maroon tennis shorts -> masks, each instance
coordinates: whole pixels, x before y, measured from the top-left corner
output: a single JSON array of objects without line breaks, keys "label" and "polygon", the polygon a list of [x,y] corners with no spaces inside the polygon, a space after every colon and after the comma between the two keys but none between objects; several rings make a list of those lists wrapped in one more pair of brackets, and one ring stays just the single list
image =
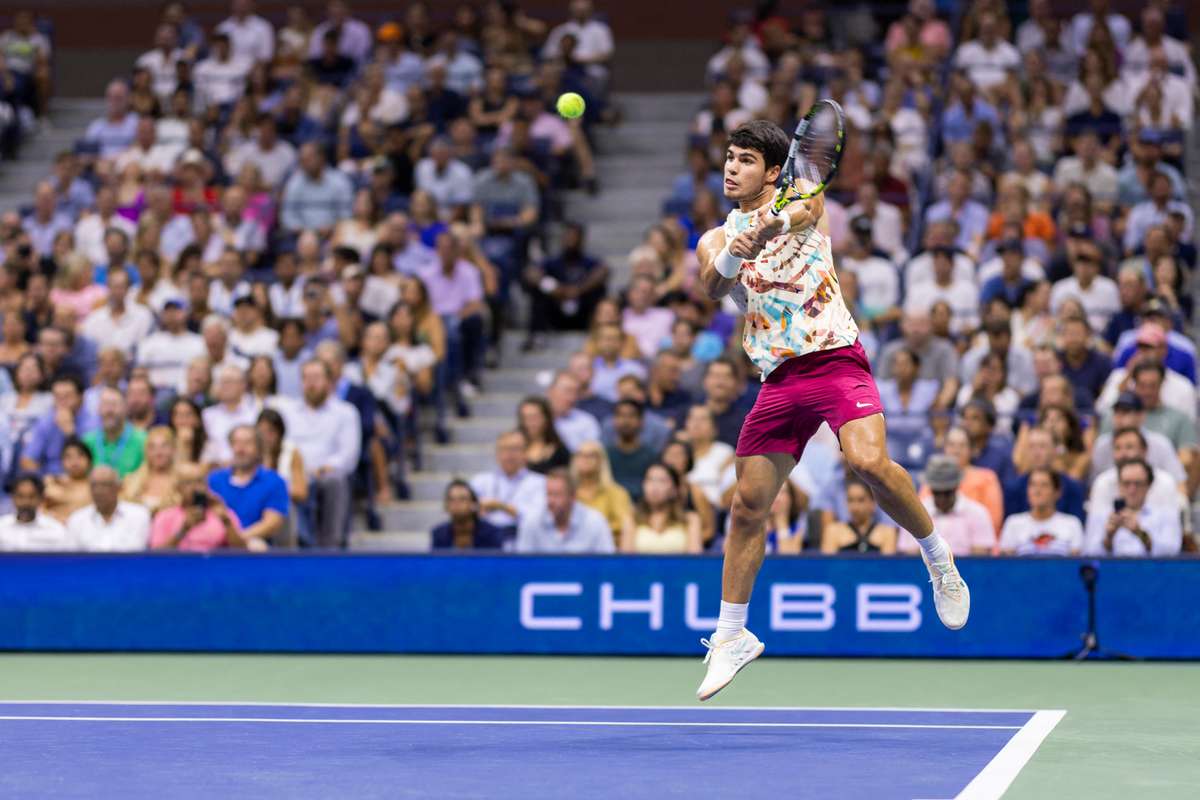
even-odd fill
[{"label": "maroon tennis shorts", "polygon": [[836,434],[845,422],[883,412],[882,406],[867,356],[858,340],[853,345],[789,358],[777,367],[764,382],[754,405],[745,419],[737,442],[736,455],[740,457],[786,452],[799,460],[808,441],[824,420]]}]

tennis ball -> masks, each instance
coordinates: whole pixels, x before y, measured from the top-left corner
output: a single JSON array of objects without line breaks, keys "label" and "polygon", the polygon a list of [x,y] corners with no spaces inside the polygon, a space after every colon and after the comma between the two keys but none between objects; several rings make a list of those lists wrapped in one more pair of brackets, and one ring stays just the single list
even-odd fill
[{"label": "tennis ball", "polygon": [[581,116],[585,110],[585,102],[582,96],[577,93],[569,92],[559,96],[556,103],[556,108],[559,114],[564,118],[573,119]]}]

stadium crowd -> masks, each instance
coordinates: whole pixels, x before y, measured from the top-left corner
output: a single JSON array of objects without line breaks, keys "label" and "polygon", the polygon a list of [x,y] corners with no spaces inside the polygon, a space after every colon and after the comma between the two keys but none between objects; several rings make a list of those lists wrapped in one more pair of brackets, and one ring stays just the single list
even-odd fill
[{"label": "stadium crowd", "polygon": [[[736,307],[703,296],[694,249],[701,234],[724,219],[720,174],[728,132],[749,118],[769,118],[789,130],[817,96],[840,101],[849,126],[846,157],[826,201],[839,279],[880,383],[892,457],[912,472],[940,532],[956,553],[1173,555],[1190,549],[1200,481],[1192,283],[1197,257],[1184,161],[1198,83],[1177,7],[1151,0],[1134,21],[1096,0],[1070,18],[1040,0],[1018,19],[999,0],[975,0],[943,19],[931,0],[914,0],[897,20],[856,9],[736,12],[703,77],[710,94],[687,130],[685,171],[664,192],[662,215],[631,254],[623,284],[587,247],[585,220],[563,220],[561,189],[600,190],[589,137],[595,121],[606,119],[612,34],[587,0],[571,0],[568,20],[552,27],[507,3],[463,4],[445,21],[420,1],[371,29],[341,0],[314,26],[298,7],[278,27],[255,14],[251,0],[233,0],[230,18],[204,32],[171,2],[148,52],[106,92],[107,111],[36,189],[29,209],[0,217],[6,262],[0,289],[0,400],[13,514],[0,520],[0,550],[343,546],[355,505],[374,523],[376,505],[406,495],[405,470],[420,453],[419,413],[434,415],[434,438],[447,440],[447,413],[467,414],[497,356],[518,295],[528,301],[528,349],[560,330],[587,334],[542,393],[523,398],[488,470],[449,482],[432,546],[543,552],[692,553],[718,551],[735,481],[732,448],[760,381],[742,349]],[[810,443],[772,508],[768,547],[773,553],[914,552],[914,543],[877,510],[868,490],[843,468],[836,440],[827,429]],[[550,111],[563,90],[585,95],[588,115],[567,122]]]}]

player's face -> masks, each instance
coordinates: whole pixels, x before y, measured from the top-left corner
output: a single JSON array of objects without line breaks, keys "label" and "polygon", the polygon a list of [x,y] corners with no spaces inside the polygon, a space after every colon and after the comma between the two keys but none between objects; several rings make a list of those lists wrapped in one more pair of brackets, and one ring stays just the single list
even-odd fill
[{"label": "player's face", "polygon": [[734,201],[752,198],[760,194],[767,180],[768,172],[762,154],[754,150],[743,148],[732,144],[727,148],[724,172],[724,195]]}]

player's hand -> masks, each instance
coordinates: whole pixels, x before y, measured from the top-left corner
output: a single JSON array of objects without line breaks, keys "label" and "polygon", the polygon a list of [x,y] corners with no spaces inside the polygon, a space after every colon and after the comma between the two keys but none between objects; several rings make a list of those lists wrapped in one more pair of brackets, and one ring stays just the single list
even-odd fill
[{"label": "player's hand", "polygon": [[758,240],[764,245],[770,239],[784,232],[785,221],[782,215],[772,214],[769,205],[759,209],[754,229],[758,232]]},{"label": "player's hand", "polygon": [[759,242],[757,230],[751,228],[739,234],[729,245],[729,251],[731,255],[746,260],[753,259],[757,257],[765,242]]}]

